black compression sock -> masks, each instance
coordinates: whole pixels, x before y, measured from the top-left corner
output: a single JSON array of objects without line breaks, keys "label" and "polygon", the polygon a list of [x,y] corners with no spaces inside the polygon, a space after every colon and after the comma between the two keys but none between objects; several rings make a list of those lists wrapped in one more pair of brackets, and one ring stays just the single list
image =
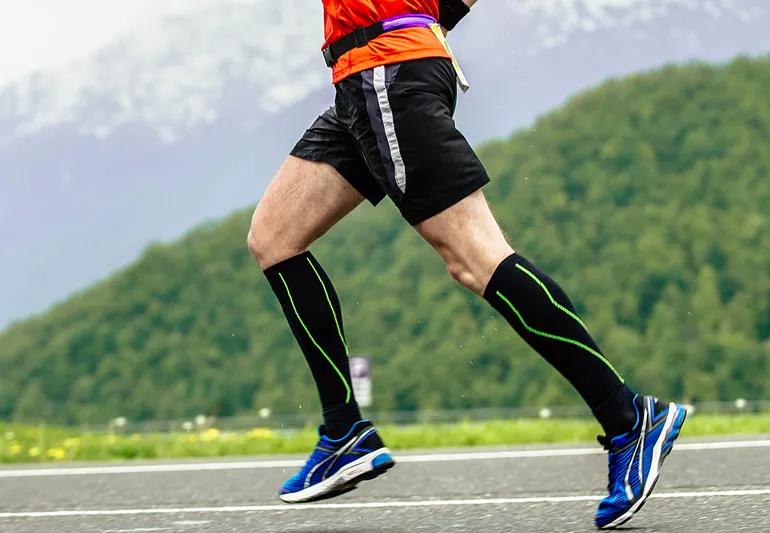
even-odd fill
[{"label": "black compression sock", "polygon": [[[281,305],[293,333],[302,350],[316,383],[324,412],[327,431],[347,433],[347,429],[360,419],[360,414],[353,395],[348,359],[348,349],[343,327],[341,308],[337,295],[329,278],[311,253],[307,252],[267,268],[264,272]],[[349,422],[348,428],[342,426]]]},{"label": "black compression sock", "polygon": [[354,424],[362,419],[358,404],[354,400],[353,402],[330,407],[323,409],[324,425],[325,434],[332,439],[339,439],[345,436],[350,430]]},{"label": "black compression sock", "polygon": [[602,404],[592,408],[593,413],[597,420],[604,421],[602,425],[607,436],[612,437],[623,434],[635,428],[639,420],[639,414],[642,408],[641,402],[642,397],[633,393],[627,386],[623,385]]},{"label": "black compression sock", "polygon": [[608,435],[613,436],[630,430],[635,422],[636,412],[633,406],[633,393],[624,383],[623,379],[604,356],[576,312],[571,302],[559,285],[520,255],[514,253],[502,262],[492,277],[486,289],[484,296],[506,319],[521,337],[553,366],[573,385],[588,404]]}]

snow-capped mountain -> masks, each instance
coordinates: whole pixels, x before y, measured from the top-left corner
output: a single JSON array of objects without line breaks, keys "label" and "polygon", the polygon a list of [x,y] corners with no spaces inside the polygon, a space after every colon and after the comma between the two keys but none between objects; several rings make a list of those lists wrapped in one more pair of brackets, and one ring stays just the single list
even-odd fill
[{"label": "snow-capped mountain", "polygon": [[[322,32],[319,0],[214,0],[205,7],[148,20],[90,58],[56,70],[40,72],[0,89],[0,325],[41,308],[131,260],[150,240],[171,239],[198,222],[255,202],[267,179],[306,125],[333,99],[328,74],[318,53]],[[610,77],[666,63],[693,60],[721,61],[738,54],[770,53],[770,4],[762,0],[482,0],[452,36],[452,42],[475,88],[461,100],[457,121],[473,142],[508,134],[577,91]]]},{"label": "snow-capped mountain", "polygon": [[306,0],[250,1],[228,1],[195,12],[155,19],[88,59],[55,71],[41,72],[5,89],[0,95],[0,119],[5,126],[0,132],[6,141],[35,134],[48,128],[70,123],[77,124],[75,134],[105,139],[123,126],[140,122],[156,133],[162,143],[170,143],[198,128],[243,111],[232,109],[232,92],[246,86],[258,97],[252,100],[249,114],[280,111],[323,85],[325,81],[325,69],[317,60],[318,37],[321,30],[320,4]]}]

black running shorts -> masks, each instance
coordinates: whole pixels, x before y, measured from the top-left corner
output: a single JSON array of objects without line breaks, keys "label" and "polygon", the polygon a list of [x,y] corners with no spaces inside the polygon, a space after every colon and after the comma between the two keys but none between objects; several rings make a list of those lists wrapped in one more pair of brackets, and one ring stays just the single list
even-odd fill
[{"label": "black running shorts", "polygon": [[337,84],[335,105],[318,118],[290,153],[302,159],[329,163],[366,198],[375,206],[387,193],[410,224],[415,225],[439,213],[463,199],[490,181],[482,164],[462,134],[457,130],[453,117],[457,96],[455,73],[450,59],[430,58],[377,67],[348,77]]}]

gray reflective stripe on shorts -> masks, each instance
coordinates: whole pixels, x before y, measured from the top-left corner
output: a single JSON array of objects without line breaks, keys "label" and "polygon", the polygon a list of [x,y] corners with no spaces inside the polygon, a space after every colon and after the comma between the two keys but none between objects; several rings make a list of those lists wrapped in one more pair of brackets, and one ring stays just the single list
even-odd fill
[{"label": "gray reflective stripe on shorts", "polygon": [[394,185],[403,195],[406,187],[406,171],[395,129],[395,119],[391,108],[387,90],[399,70],[399,64],[374,67],[376,68],[362,72],[363,88],[368,112],[373,131],[377,140],[378,146],[389,182]]}]

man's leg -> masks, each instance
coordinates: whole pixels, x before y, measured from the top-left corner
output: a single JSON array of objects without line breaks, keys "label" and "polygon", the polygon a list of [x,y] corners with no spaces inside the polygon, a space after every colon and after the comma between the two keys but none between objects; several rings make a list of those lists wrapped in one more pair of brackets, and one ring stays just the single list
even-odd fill
[{"label": "man's leg", "polygon": [[290,156],[272,181],[254,213],[248,237],[248,247],[264,272],[282,307],[291,328],[304,354],[316,383],[322,403],[327,434],[333,438],[342,436],[361,418],[352,391],[348,361],[348,351],[338,297],[331,282],[321,266],[308,250],[309,246],[363,201],[363,197],[329,164],[306,161]]},{"label": "man's leg", "polygon": [[458,282],[488,300],[493,307],[500,312],[523,339],[561,373],[577,390],[588,404],[609,436],[618,435],[630,431],[636,422],[637,412],[634,406],[634,395],[597,346],[564,291],[549,277],[511,248],[495,220],[481,191],[477,191],[448,209],[415,226],[423,238],[435,248],[445,261],[449,271]]},{"label": "man's leg", "polygon": [[481,192],[477,191],[443,212],[416,225],[416,229],[443,257],[452,275],[462,284],[488,300],[526,341],[568,379],[585,400],[606,432],[599,440],[608,451],[609,473],[609,495],[600,502],[595,518],[598,528],[614,528],[626,522],[642,507],[658,480],[663,462],[671,450],[685,421],[686,411],[683,406],[672,403],[666,404],[651,396],[634,395],[597,346],[564,291],[550,278],[509,246],[493,217]]}]

